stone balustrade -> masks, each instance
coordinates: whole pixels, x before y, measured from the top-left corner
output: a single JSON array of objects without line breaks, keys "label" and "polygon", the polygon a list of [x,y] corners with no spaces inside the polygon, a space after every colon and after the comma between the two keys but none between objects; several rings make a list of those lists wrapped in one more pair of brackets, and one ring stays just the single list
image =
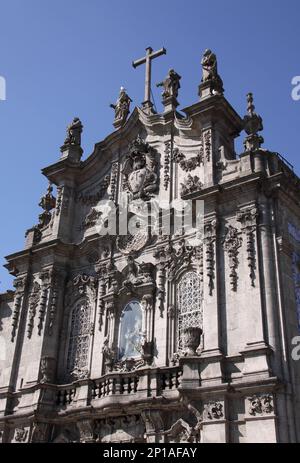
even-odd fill
[{"label": "stone balustrade", "polygon": [[[132,372],[112,372],[107,374],[96,380],[85,380],[83,385],[81,380],[71,384],[57,386],[56,401],[56,405],[57,409],[66,409],[70,405],[74,406],[78,402],[80,396],[81,406],[83,398],[87,405],[97,406],[101,400],[108,400],[112,397],[121,397],[133,398],[137,396],[140,398],[155,397],[163,396],[171,392],[175,393],[180,385],[182,372],[179,366],[166,368],[143,369]],[[84,387],[86,392],[81,391]]]}]

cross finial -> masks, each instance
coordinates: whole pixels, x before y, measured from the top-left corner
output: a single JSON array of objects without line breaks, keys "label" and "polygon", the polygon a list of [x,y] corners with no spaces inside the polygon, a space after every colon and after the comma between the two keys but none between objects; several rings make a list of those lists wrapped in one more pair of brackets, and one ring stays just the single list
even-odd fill
[{"label": "cross finial", "polygon": [[154,53],[152,47],[146,47],[146,56],[133,62],[132,64],[134,68],[142,64],[146,64],[145,75],[145,91],[144,102],[142,103],[143,107],[147,113],[151,114],[153,111],[152,106],[153,108],[153,104],[151,101],[151,64],[152,60],[166,53],[166,49],[162,48]]}]

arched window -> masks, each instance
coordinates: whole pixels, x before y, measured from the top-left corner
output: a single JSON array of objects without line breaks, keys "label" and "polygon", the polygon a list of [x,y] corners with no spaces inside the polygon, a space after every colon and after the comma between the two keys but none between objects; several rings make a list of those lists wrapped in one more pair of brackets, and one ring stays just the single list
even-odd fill
[{"label": "arched window", "polygon": [[88,364],[88,360],[90,336],[90,309],[86,300],[81,300],[74,306],[72,313],[68,353],[67,366],[68,373],[71,373],[75,371],[80,372],[87,370]]},{"label": "arched window", "polygon": [[177,329],[178,351],[182,350],[183,330],[189,327],[202,327],[202,293],[200,277],[196,273],[191,271],[184,274],[179,282],[177,294],[177,304],[178,310]]},{"label": "arched window", "polygon": [[123,310],[121,316],[119,330],[118,352],[118,356],[119,360],[123,360],[127,358],[133,358],[140,357],[141,353],[141,349],[140,349],[142,334],[143,311],[139,302],[135,300],[128,303]]}]

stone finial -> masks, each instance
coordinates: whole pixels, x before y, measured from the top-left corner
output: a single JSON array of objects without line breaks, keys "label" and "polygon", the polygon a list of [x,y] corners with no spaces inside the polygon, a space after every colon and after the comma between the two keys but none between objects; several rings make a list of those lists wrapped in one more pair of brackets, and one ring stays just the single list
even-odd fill
[{"label": "stone finial", "polygon": [[253,151],[259,149],[264,140],[262,136],[258,135],[258,131],[259,132],[263,130],[263,124],[261,116],[260,116],[255,113],[255,109],[253,97],[253,93],[247,93],[247,110],[248,114],[244,118],[244,129],[247,134],[247,136],[244,142],[245,151]]},{"label": "stone finial", "polygon": [[162,102],[165,107],[165,113],[171,110],[175,110],[179,103],[178,103],[177,99],[178,95],[178,91],[180,88],[180,82],[181,76],[177,73],[176,73],[174,69],[170,69],[165,79],[159,83],[155,85],[158,87],[163,87],[164,89],[162,93]]},{"label": "stone finial", "polygon": [[126,92],[125,88],[121,86],[119,96],[116,102],[116,104],[110,104],[110,107],[114,109],[115,111],[115,118],[113,124],[116,129],[122,127],[125,123],[130,112],[130,104],[132,101],[131,99]]},{"label": "stone finial", "polygon": [[56,200],[54,196],[52,195],[53,189],[53,188],[50,182],[46,193],[46,194],[42,197],[39,203],[39,205],[43,210],[43,211],[39,216],[39,220],[38,229],[42,229],[48,225],[51,219],[51,213],[50,211],[55,208],[56,204]]},{"label": "stone finial", "polygon": [[202,69],[202,76],[201,83],[199,87],[199,95],[201,99],[203,99],[215,94],[223,94],[224,90],[223,86],[223,82],[221,78],[218,73],[217,57],[210,49],[206,49],[204,53],[201,61]]},{"label": "stone finial", "polygon": [[75,117],[72,122],[68,125],[67,130],[67,135],[63,145],[62,144],[61,151],[62,155],[61,158],[65,159],[67,158],[74,162],[79,162],[81,158],[83,151],[81,147],[81,135],[83,130],[83,126],[79,118]]}]

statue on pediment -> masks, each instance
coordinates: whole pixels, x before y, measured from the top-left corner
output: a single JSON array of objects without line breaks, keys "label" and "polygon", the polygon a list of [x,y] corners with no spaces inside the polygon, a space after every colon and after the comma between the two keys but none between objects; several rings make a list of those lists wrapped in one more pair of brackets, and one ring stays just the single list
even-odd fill
[{"label": "statue on pediment", "polygon": [[166,78],[161,82],[157,84],[157,87],[163,87],[164,89],[162,95],[163,99],[171,97],[177,98],[178,96],[178,91],[180,88],[180,81],[181,77],[174,69],[170,69]]},{"label": "statue on pediment", "polygon": [[130,112],[130,104],[132,101],[131,99],[126,92],[125,88],[121,87],[120,91],[119,96],[116,103],[114,104],[110,104],[110,107],[114,109],[115,111],[115,117],[114,122],[113,124],[115,128],[120,128],[126,122],[128,115]]},{"label": "statue on pediment", "polygon": [[217,57],[210,49],[206,49],[204,53],[203,57],[201,61],[203,75],[202,76],[202,85],[208,82],[211,83],[211,89],[218,93],[223,93],[224,89],[223,88],[223,82],[221,78],[218,73]]},{"label": "statue on pediment", "polygon": [[64,142],[64,146],[68,146],[73,145],[81,146],[81,136],[83,128],[83,126],[79,118],[75,117],[72,122],[67,128],[67,136]]}]

